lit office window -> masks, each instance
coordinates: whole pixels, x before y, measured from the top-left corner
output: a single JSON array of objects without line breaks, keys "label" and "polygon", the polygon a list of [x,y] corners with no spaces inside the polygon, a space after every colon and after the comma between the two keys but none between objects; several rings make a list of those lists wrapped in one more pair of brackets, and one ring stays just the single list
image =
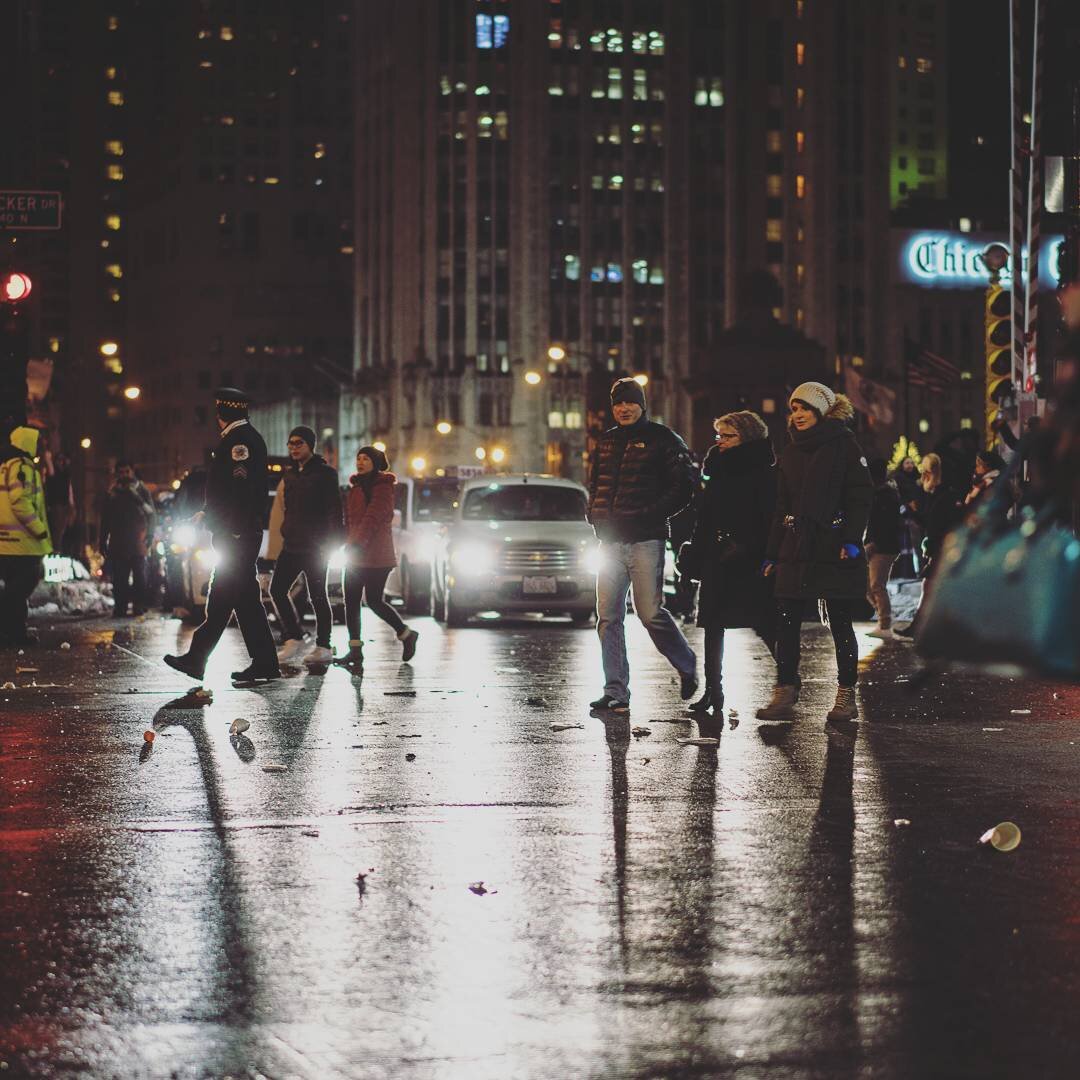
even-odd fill
[{"label": "lit office window", "polygon": [[496,49],[504,47],[508,39],[510,24],[508,15],[497,15],[477,14],[475,18],[476,24],[476,48],[481,49]]},{"label": "lit office window", "polygon": [[121,227],[121,217],[117,214],[110,214],[105,217],[105,224],[106,228],[112,231],[118,231]]},{"label": "lit office window", "polygon": [[105,144],[105,149],[107,153],[113,156],[120,157],[124,155],[124,146],[122,140],[107,140]]},{"label": "lit office window", "polygon": [[120,181],[124,179],[124,173],[123,166],[118,163],[109,163],[106,168],[106,174],[109,180]]},{"label": "lit office window", "polygon": [[117,90],[110,90],[107,94],[107,100],[109,105],[114,106],[124,106],[124,96],[122,92]]}]

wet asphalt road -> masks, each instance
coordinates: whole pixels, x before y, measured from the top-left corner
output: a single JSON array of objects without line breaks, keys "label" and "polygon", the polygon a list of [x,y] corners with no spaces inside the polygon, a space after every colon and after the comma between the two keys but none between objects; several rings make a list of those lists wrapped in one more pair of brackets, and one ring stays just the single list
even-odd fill
[{"label": "wet asphalt road", "polygon": [[[691,730],[670,672],[635,627],[630,635],[635,707],[629,721],[590,718],[586,702],[601,690],[595,632],[527,622],[445,631],[424,618],[416,661],[403,667],[391,633],[369,618],[366,677],[297,675],[259,691],[231,689],[226,674],[243,659],[234,629],[211,662],[212,705],[192,705],[182,677],[146,659],[182,647],[189,632],[172,619],[56,625],[31,655],[0,658],[0,711],[0,1075],[122,1077],[1021,1077],[1076,1076],[1080,1006],[1080,691],[951,675],[913,699],[903,688],[915,666],[909,647],[864,641],[862,716],[855,738],[826,736],[821,725],[834,688],[828,639],[819,627],[805,652],[803,717],[796,725],[762,726],[752,716],[771,686],[770,667],[749,632],[732,632],[727,665],[728,719],[717,749],[677,744]],[[1009,855],[976,844],[982,831],[1005,818],[1022,826],[1023,843]],[[234,717],[251,720],[246,737],[229,739]],[[143,731],[158,732],[148,755]]]}]

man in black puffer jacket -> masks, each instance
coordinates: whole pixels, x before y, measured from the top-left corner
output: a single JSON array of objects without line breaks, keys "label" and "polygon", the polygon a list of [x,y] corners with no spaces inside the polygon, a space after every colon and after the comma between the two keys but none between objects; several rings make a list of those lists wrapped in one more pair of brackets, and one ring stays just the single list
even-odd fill
[{"label": "man in black puffer jacket", "polygon": [[601,543],[602,566],[597,579],[598,631],[601,643],[605,681],[604,694],[591,704],[594,708],[622,712],[629,711],[629,668],[626,653],[624,623],[628,590],[632,587],[635,611],[656,646],[680,674],[682,699],[689,699],[697,689],[696,657],[663,603],[663,569],[669,519],[690,503],[698,479],[684,441],[666,426],[647,420],[644,390],[633,378],[622,378],[611,387],[611,402],[616,424],[599,438],[591,460],[589,487],[589,519]]},{"label": "man in black puffer jacket", "polygon": [[304,660],[309,667],[322,669],[332,661],[331,643],[332,615],[327,592],[328,562],[334,548],[343,542],[343,511],[337,472],[316,451],[316,434],[312,428],[301,425],[290,431],[287,448],[295,467],[286,471],[283,478],[284,517],[282,527],[282,550],[277,559],[270,587],[270,593],[279,617],[283,640],[277,654],[279,663],[294,662],[306,651],[299,616],[291,597],[292,587],[300,575],[304,576],[309,598],[316,617],[316,645]]}]

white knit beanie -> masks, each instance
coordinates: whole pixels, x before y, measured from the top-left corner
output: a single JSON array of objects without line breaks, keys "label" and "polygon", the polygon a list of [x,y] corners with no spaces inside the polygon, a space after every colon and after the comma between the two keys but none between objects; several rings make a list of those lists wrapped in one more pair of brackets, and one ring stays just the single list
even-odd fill
[{"label": "white knit beanie", "polygon": [[820,416],[824,417],[836,402],[836,395],[832,389],[818,382],[806,382],[796,387],[790,396],[789,403],[796,400],[800,401],[816,410]]}]

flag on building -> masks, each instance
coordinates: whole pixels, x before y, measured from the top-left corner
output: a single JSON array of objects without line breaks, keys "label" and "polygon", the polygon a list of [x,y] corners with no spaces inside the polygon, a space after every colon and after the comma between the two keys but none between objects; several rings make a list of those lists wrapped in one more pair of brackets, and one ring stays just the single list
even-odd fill
[{"label": "flag on building", "polygon": [[909,339],[905,340],[905,372],[908,385],[939,392],[945,391],[960,381],[961,372],[953,363],[925,348],[921,343]]},{"label": "flag on building", "polygon": [[886,425],[892,424],[895,417],[896,393],[887,387],[862,375],[858,369],[849,364],[844,367],[845,394],[857,410],[871,417],[875,423]]}]

